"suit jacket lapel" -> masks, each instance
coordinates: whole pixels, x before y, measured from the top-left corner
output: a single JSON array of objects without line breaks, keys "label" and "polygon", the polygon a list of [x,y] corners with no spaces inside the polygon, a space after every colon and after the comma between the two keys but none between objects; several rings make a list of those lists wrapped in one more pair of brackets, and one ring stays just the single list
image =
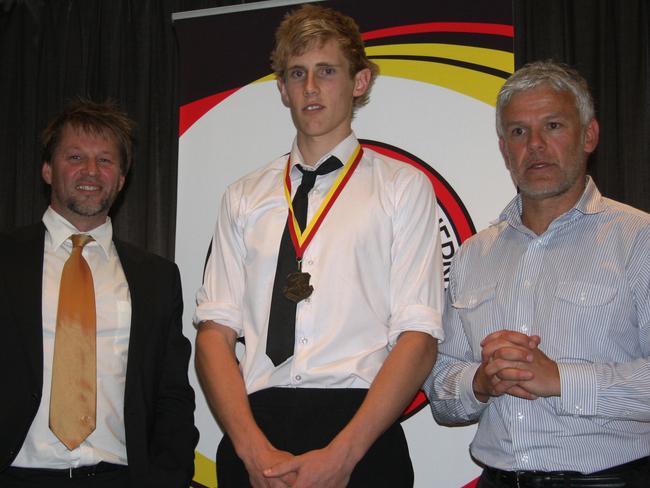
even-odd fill
[{"label": "suit jacket lapel", "polygon": [[125,392],[125,408],[133,390],[138,388],[138,375],[140,360],[146,338],[146,299],[147,277],[140,264],[142,258],[136,253],[132,252],[130,246],[115,240],[116,249],[128,284],[131,301],[131,318]]}]

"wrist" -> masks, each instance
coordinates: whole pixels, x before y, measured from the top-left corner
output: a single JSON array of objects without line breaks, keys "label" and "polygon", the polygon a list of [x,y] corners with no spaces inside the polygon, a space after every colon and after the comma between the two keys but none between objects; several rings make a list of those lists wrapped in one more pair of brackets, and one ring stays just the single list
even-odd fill
[{"label": "wrist", "polygon": [[358,437],[357,437],[355,442],[354,436],[348,434],[344,431],[343,431],[333,439],[327,447],[329,449],[340,459],[342,465],[347,465],[352,468],[363,458],[369,447],[364,448]]},{"label": "wrist", "polygon": [[485,376],[483,373],[483,364],[481,364],[475,373],[472,382],[472,387],[474,395],[478,401],[483,403],[487,403],[489,399],[490,395],[487,393],[487,389],[484,385],[485,381],[484,380]]}]

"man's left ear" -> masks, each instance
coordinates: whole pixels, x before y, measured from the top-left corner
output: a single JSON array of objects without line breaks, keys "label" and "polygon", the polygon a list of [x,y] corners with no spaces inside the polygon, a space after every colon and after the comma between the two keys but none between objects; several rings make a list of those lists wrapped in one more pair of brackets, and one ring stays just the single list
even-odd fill
[{"label": "man's left ear", "polygon": [[286,92],[286,87],[283,79],[281,78],[277,78],[277,87],[281,95],[281,99],[284,106],[288,108],[290,107],[288,98]]},{"label": "man's left ear", "polygon": [[122,190],[123,187],[125,182],[126,176],[122,174],[121,173],[119,179],[118,192]]},{"label": "man's left ear", "polygon": [[599,139],[599,125],[596,119],[592,119],[588,124],[585,130],[584,137],[584,149],[585,153],[590,154],[596,149]]},{"label": "man's left ear", "polygon": [[354,85],[353,96],[356,97],[362,96],[368,89],[370,84],[371,76],[371,71],[369,68],[365,68],[357,72],[354,76]]},{"label": "man's left ear", "polygon": [[46,162],[43,162],[42,168],[41,172],[43,180],[49,185],[51,185],[52,181],[52,169],[50,163]]}]

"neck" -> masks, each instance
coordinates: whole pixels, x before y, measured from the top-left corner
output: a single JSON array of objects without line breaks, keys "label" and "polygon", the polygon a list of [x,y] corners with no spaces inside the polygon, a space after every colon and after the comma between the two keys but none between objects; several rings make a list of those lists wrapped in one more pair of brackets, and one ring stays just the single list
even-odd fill
[{"label": "neck", "polygon": [[323,136],[309,136],[299,133],[297,136],[297,146],[304,160],[304,164],[308,166],[314,166],[323,156],[327,154],[352,133],[350,127],[346,133],[334,137],[330,134]]},{"label": "neck", "polygon": [[582,186],[579,191],[571,191],[556,196],[536,199],[522,195],[522,223],[537,235],[543,234],[554,220],[571,209],[578,201],[584,190],[584,186]]}]

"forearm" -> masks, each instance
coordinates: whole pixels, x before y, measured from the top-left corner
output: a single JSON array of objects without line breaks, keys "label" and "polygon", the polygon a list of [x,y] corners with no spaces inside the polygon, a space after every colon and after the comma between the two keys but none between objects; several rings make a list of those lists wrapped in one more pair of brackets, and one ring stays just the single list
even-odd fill
[{"label": "forearm", "polygon": [[211,322],[204,322],[199,328],[196,340],[196,365],[197,373],[210,408],[224,430],[231,439],[238,454],[242,458],[246,456],[246,450],[258,445],[268,443],[266,438],[257,425],[253,417],[247,395],[244,382],[235,355],[235,342],[236,338],[234,332],[228,328]]},{"label": "forearm", "polygon": [[355,415],[345,428],[337,435],[330,445],[345,452],[354,463],[358,462],[376,440],[401,414],[418,390],[434,364],[437,352],[437,340],[428,335],[418,332],[404,332],[387,358],[372,384],[364,401]]}]

